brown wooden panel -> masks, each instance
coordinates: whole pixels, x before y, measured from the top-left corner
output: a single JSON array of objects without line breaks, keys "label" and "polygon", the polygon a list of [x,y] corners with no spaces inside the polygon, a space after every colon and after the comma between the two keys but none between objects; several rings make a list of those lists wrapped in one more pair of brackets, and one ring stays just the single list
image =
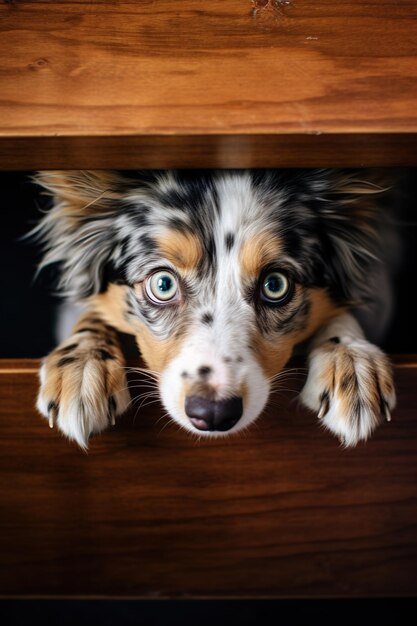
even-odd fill
[{"label": "brown wooden panel", "polygon": [[[58,167],[144,167],[195,166],[240,167],[270,165],[411,165],[416,163],[417,108],[417,6],[414,0],[364,2],[360,0],[308,0],[287,2],[256,0],[167,0],[132,2],[34,1],[0,3],[0,168],[34,168],[54,166],[55,155]],[[351,134],[359,145],[345,138]],[[212,136],[206,144],[202,137]],[[169,155],[161,153],[166,145]]]},{"label": "brown wooden panel", "polygon": [[216,442],[198,441],[162,420],[160,406],[127,415],[114,429],[94,439],[87,455],[50,430],[33,409],[36,387],[36,361],[2,361],[0,375],[0,595],[183,597],[270,597],[393,596],[417,594],[417,427],[416,412],[417,358],[397,359],[396,374],[399,403],[391,424],[383,424],[372,440],[352,450],[342,450],[337,441],[316,425],[314,416],[298,410],[291,396],[276,396],[266,416],[245,435]]},{"label": "brown wooden panel", "polygon": [[187,168],[211,168],[302,167],[387,167],[417,166],[417,134],[389,134],[379,133],[368,135],[357,133],[353,134],[305,135],[301,134],[275,135],[216,135],[128,136],[121,138],[116,136],[100,137],[30,137],[30,151],[27,138],[0,138],[0,169],[7,170],[60,169],[74,168],[78,169]]}]

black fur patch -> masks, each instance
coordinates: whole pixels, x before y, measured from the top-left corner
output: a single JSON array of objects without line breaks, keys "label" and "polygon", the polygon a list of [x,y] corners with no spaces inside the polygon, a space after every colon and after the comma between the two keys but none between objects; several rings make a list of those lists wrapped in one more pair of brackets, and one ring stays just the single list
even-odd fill
[{"label": "black fur patch", "polygon": [[355,372],[350,372],[350,373],[343,376],[339,384],[340,390],[343,391],[353,390],[357,388],[358,383],[357,378]]},{"label": "black fur patch", "polygon": [[99,293],[104,293],[108,290],[109,284],[126,284],[126,279],[125,272],[123,267],[117,267],[113,262],[109,261],[103,268],[99,279],[98,290]]},{"label": "black fur patch", "polygon": [[164,208],[171,209],[180,209],[187,213],[192,214],[199,213],[202,209],[207,201],[208,197],[213,195],[213,174],[207,171],[181,171],[174,174],[173,186],[167,190],[161,191],[157,189],[154,191],[155,195]]},{"label": "black fur patch", "polygon": [[109,410],[110,415],[113,415],[115,412],[117,408],[117,404],[115,399],[114,396],[111,395],[109,398],[108,402]]},{"label": "black fur patch", "polygon": [[177,217],[174,217],[169,219],[168,224],[170,228],[174,230],[182,233],[187,232],[191,231],[190,230],[189,226],[185,223],[185,221]]},{"label": "black fur patch", "polygon": [[305,327],[307,323],[311,307],[311,305],[308,299],[304,299],[302,303],[289,315],[283,319],[280,319],[277,324],[277,329],[281,331],[287,332],[291,332],[295,330],[299,330]]},{"label": "black fur patch", "polygon": [[156,244],[154,239],[148,235],[147,234],[143,234],[139,239],[139,243],[140,243],[142,249],[142,253],[146,254],[151,252],[155,250]]},{"label": "black fur patch", "polygon": [[82,327],[84,328],[77,329],[75,333],[75,334],[79,333],[83,333],[87,332],[95,334],[101,334],[99,330],[89,327]]},{"label": "black fur patch", "polygon": [[214,265],[217,254],[216,249],[214,238],[213,236],[210,236],[207,241],[205,246],[207,255],[207,259],[210,266]]},{"label": "black fur patch", "polygon": [[78,360],[74,357],[64,357],[60,359],[57,364],[58,367],[61,367],[74,362]]},{"label": "black fur patch", "polygon": [[362,418],[364,406],[360,399],[356,399],[353,403],[351,407],[351,411],[350,413],[349,420],[352,426]]},{"label": "black fur patch", "polygon": [[327,402],[328,404],[329,400],[329,393],[328,391],[324,391],[320,396],[320,403]]},{"label": "black fur patch", "polygon": [[76,343],[72,343],[65,347],[61,348],[58,352],[64,354],[66,354],[74,350],[78,347],[78,344]]},{"label": "black fur patch", "polygon": [[226,250],[229,251],[233,248],[235,241],[235,237],[232,233],[228,233],[225,238],[225,242]]},{"label": "black fur patch", "polygon": [[213,323],[214,319],[212,314],[208,313],[204,313],[201,319],[201,321],[203,324],[210,325]]},{"label": "black fur patch", "polygon": [[95,353],[98,357],[99,358],[104,361],[109,360],[114,360],[116,357],[108,351],[104,349],[97,349],[96,348]]},{"label": "black fur patch", "polygon": [[204,378],[208,376],[212,371],[212,368],[208,366],[200,366],[198,370],[198,374],[199,376]]},{"label": "black fur patch", "polygon": [[123,201],[119,203],[119,210],[129,215],[131,219],[132,226],[138,229],[145,227],[149,224],[149,207],[143,203],[139,202],[134,204],[131,202],[123,202]]}]

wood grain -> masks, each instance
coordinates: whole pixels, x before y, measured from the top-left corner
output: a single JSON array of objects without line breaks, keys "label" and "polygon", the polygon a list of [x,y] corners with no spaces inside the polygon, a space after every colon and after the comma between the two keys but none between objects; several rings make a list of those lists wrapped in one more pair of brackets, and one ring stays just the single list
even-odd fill
[{"label": "wood grain", "polygon": [[125,416],[114,429],[93,440],[87,456],[50,429],[33,409],[37,385],[35,361],[2,361],[0,371],[0,596],[109,596],[153,598],[174,597],[355,597],[408,596],[417,595],[417,430],[415,392],[417,381],[417,357],[397,358],[395,371],[399,402],[391,423],[382,425],[372,440],[352,450],[343,450],[335,439],[317,427],[315,417],[296,408],[292,394],[277,396],[266,415],[246,435],[216,442],[197,442],[162,419],[159,406]]},{"label": "wood grain", "polygon": [[417,165],[417,4],[412,0],[393,3],[388,0],[359,1],[310,0],[266,3],[247,0],[166,0],[134,2],[32,1],[0,4],[0,167],[7,169],[33,169],[47,167],[204,167]]}]

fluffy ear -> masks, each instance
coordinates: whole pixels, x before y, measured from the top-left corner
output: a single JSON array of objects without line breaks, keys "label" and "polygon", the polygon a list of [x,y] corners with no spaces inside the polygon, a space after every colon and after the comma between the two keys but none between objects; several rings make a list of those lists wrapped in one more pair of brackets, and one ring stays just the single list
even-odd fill
[{"label": "fluffy ear", "polygon": [[370,284],[372,271],[380,264],[383,257],[381,234],[385,226],[386,210],[382,211],[383,196],[393,182],[379,171],[366,171],[360,172],[330,170],[323,173],[311,181],[314,209],[319,221],[319,229],[326,266],[324,270],[332,287],[334,295],[343,301],[354,304],[366,301],[370,287],[375,288]]},{"label": "fluffy ear", "polygon": [[129,184],[119,174],[112,172],[86,171],[45,171],[37,174],[35,179],[53,199],[53,206],[45,215],[38,226],[30,234],[44,243],[44,255],[39,270],[51,264],[59,263],[61,269],[59,288],[63,294],[76,299],[84,298],[101,289],[104,276],[108,268],[117,240],[115,233],[118,205]]},{"label": "fluffy ear", "polygon": [[94,205],[102,199],[108,199],[120,195],[120,190],[125,182],[121,175],[111,171],[73,170],[63,171],[56,170],[38,172],[34,178],[35,182],[42,186],[49,195],[53,196],[55,204],[61,204],[65,205],[68,211],[88,210],[91,204],[93,212],[95,209]]}]

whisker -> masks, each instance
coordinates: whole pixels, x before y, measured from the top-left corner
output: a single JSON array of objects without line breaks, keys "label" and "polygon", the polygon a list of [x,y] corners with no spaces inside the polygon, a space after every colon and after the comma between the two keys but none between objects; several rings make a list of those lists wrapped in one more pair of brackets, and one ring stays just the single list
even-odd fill
[{"label": "whisker", "polygon": [[151,385],[148,383],[144,383],[146,384],[139,384],[129,385],[128,388],[131,389],[139,389],[144,388],[155,391],[159,389],[159,386],[155,385]]},{"label": "whisker", "polygon": [[148,402],[142,402],[137,409],[137,413],[138,412],[142,409],[153,404],[160,403],[159,398],[151,400]]},{"label": "whisker", "polygon": [[271,390],[271,395],[273,394],[277,394],[285,392],[286,393],[293,393],[298,394],[299,392],[299,390],[291,388],[285,387],[278,387]]},{"label": "whisker", "polygon": [[129,373],[138,373],[143,375],[147,375],[156,378],[154,379],[158,379],[160,378],[160,374],[158,372],[145,368],[127,366],[122,368],[128,372]]},{"label": "whisker", "polygon": [[[139,398],[135,399],[132,403],[132,406],[137,407],[138,410],[144,406],[146,401],[150,400],[153,402],[160,402],[160,400],[159,396],[147,396]],[[140,403],[139,405],[137,404]]]},{"label": "whisker", "polygon": [[137,395],[133,398],[132,403],[136,403],[142,399],[155,398],[159,399],[160,397],[159,393],[157,391],[151,390],[150,390]]},{"label": "whisker", "polygon": [[[174,421],[167,412],[166,414],[162,415],[160,419],[168,417],[169,418],[164,425],[160,430],[158,434],[159,435],[161,434],[166,427],[170,424],[174,422]],[[158,421],[160,421],[159,419]]]},{"label": "whisker", "polygon": [[271,383],[289,376],[289,375],[293,375],[295,378],[300,377],[308,372],[307,368],[289,368],[291,369],[284,370],[276,374],[268,379],[268,383],[269,381]]},{"label": "whisker", "polygon": [[130,384],[120,389],[120,391],[131,390],[141,388],[147,388],[150,390],[154,391],[158,391],[159,390],[159,386],[154,386],[154,387],[148,384],[140,385],[132,385]]}]

